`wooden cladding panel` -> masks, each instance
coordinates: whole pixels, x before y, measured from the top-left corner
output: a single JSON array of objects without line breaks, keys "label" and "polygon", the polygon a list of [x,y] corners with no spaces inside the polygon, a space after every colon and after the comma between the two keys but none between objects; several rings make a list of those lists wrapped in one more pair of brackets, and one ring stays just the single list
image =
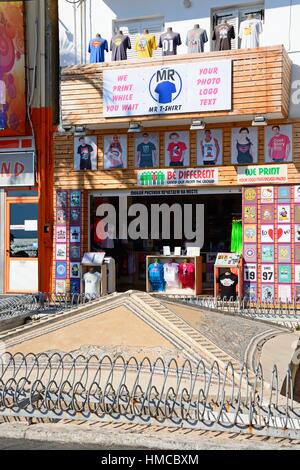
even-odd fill
[{"label": "wooden cladding panel", "polygon": [[[228,58],[233,59],[233,98],[231,111],[185,114],[180,114],[181,118],[190,117],[250,115],[260,113],[280,115],[287,118],[289,103],[289,89],[291,73],[291,62],[283,46],[270,47],[248,50],[226,51],[194,55],[174,56],[161,59],[116,62],[101,64],[96,64],[68,67],[62,70],[61,93],[62,119],[65,124],[91,125],[116,122],[127,122],[129,117],[109,119],[103,117],[102,83],[103,71],[125,68],[142,67],[188,63],[196,61],[216,60]],[[178,114],[161,116],[158,118],[167,121],[178,118]],[[158,117],[152,116],[138,116],[138,121],[151,120]]]}]

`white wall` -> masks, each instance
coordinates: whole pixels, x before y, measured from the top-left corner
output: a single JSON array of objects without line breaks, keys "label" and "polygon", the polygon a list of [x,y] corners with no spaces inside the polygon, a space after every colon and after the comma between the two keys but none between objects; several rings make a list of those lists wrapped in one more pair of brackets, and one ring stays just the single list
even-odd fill
[{"label": "white wall", "polygon": [[[65,0],[59,0],[60,19],[74,36],[73,43],[69,42],[70,53],[64,65],[88,62],[89,60],[87,49],[88,40],[98,32],[110,41],[112,33],[112,23],[115,18],[123,20],[143,17],[160,16],[165,19],[165,27],[172,26],[174,31],[180,32],[183,45],[178,48],[178,54],[186,53],[185,39],[187,31],[192,28],[195,23],[199,23],[201,27],[207,30],[209,40],[205,47],[206,52],[210,50],[211,17],[211,10],[242,5],[246,7],[255,3],[262,4],[264,1],[220,0],[211,0],[207,2],[200,0],[191,0],[192,6],[186,9],[182,0],[153,0],[149,1],[133,0],[85,0],[85,14],[83,7],[73,6]],[[300,0],[265,0],[265,15],[264,30],[260,45],[274,45],[283,44],[288,52],[293,63],[292,80],[292,92],[290,117],[300,117],[300,98],[297,93],[298,81],[300,86]],[[76,12],[77,33],[75,42],[74,29],[74,10]],[[77,59],[74,54],[74,45],[77,41]],[[85,35],[85,43],[81,37]],[[110,61],[110,53],[106,59]],[[84,43],[82,53],[81,43]],[[67,34],[63,33],[64,39]],[[60,26],[61,31],[65,30]]]}]

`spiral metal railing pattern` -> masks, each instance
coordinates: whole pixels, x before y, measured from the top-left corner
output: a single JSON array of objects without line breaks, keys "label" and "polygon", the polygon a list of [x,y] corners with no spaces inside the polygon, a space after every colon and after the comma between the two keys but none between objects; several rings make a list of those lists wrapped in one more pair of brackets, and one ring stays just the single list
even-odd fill
[{"label": "spiral metal railing pattern", "polygon": [[285,378],[285,394],[281,393],[277,367],[273,367],[271,382],[267,384],[264,379],[262,367],[259,365],[251,376],[245,364],[237,371],[229,362],[222,373],[216,361],[208,367],[201,360],[196,368],[187,360],[180,365],[174,358],[167,363],[161,357],[152,363],[146,356],[141,362],[134,357],[126,358],[119,356],[113,359],[107,355],[100,357],[94,356],[87,358],[82,355],[74,357],[70,354],[12,354],[5,352],[0,357],[0,416],[21,416],[29,418],[69,419],[115,421],[199,429],[205,429],[260,434],[300,440],[300,405],[293,400],[293,382],[291,370],[287,370]]}]

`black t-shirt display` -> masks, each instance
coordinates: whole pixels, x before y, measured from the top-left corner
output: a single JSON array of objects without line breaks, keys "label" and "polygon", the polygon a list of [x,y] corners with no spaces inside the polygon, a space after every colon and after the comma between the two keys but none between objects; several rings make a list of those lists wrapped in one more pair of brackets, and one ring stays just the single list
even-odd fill
[{"label": "black t-shirt display", "polygon": [[77,152],[80,156],[80,170],[87,169],[91,170],[92,168],[91,160],[91,156],[93,152],[93,148],[91,145],[87,144],[82,144],[78,146]]},{"label": "black t-shirt display", "polygon": [[220,284],[220,293],[221,299],[225,300],[229,300],[231,297],[234,301],[236,298],[236,286],[238,283],[238,279],[237,275],[234,274],[229,271],[228,271],[223,274],[220,275],[218,279],[218,283]]},{"label": "black t-shirt display", "polygon": [[121,34],[116,34],[111,40],[110,47],[111,52],[112,50],[112,61],[127,60],[127,49],[131,49],[131,44],[129,36]]},{"label": "black t-shirt display", "polygon": [[231,39],[235,39],[235,34],[234,27],[228,23],[222,23],[216,26],[215,27],[213,33],[212,38],[215,42],[215,51],[231,50]]},{"label": "black t-shirt display", "polygon": [[177,46],[181,45],[182,44],[180,36],[180,34],[175,32],[166,32],[161,35],[159,41],[159,45],[158,47],[163,49],[162,54],[163,56],[176,55],[177,53]]}]

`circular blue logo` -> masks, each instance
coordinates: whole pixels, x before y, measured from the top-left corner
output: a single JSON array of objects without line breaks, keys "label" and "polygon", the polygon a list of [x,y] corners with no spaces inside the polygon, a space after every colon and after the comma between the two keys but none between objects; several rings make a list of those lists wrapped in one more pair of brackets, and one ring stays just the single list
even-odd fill
[{"label": "circular blue logo", "polygon": [[180,94],[182,90],[182,80],[178,72],[173,68],[168,67],[157,70],[152,76],[149,82],[149,91],[151,96],[154,101],[160,104],[165,104],[173,102],[177,99]]}]

